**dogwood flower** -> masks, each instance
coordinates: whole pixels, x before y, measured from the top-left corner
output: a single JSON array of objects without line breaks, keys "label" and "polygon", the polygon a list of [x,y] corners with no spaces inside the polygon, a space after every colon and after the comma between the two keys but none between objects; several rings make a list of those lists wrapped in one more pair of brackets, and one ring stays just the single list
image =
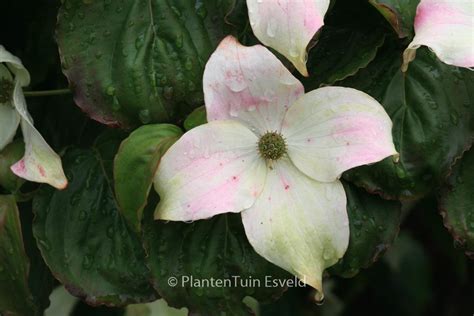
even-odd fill
[{"label": "dogwood flower", "polygon": [[30,181],[42,183],[47,183],[59,189],[64,189],[67,185],[67,180],[64,174],[59,156],[53,151],[33,125],[33,121],[28,112],[22,88],[30,83],[30,77],[29,73],[18,58],[7,51],[0,44],[0,151],[12,141],[20,124],[22,131],[25,144],[25,156],[10,168],[18,176]]},{"label": "dogwood flower", "polygon": [[330,0],[299,0],[295,1],[287,0],[247,0],[247,4],[250,22],[253,31],[256,37],[264,44],[271,47],[283,55],[292,62],[298,71],[304,76],[308,76],[306,65],[307,55],[306,49],[310,41],[316,33],[324,24],[324,17],[329,6]]},{"label": "dogwood flower", "polygon": [[406,71],[409,63],[415,58],[416,51],[421,45],[428,46],[436,54],[442,62],[459,67],[474,68],[474,1],[470,0],[421,0],[417,8],[414,25],[415,31],[415,37],[403,54],[404,62],[402,69]]},{"label": "dogwood flower", "polygon": [[380,104],[368,95],[355,89],[339,87],[324,87],[305,94],[303,86],[281,63],[272,53],[262,46],[244,47],[230,36],[223,40],[206,64],[203,81],[208,122],[185,133],[163,156],[154,179],[154,185],[161,199],[155,212],[155,219],[178,221],[191,221],[208,218],[221,213],[240,212],[247,237],[256,252],[271,262],[292,273],[322,293],[322,276],[324,269],[336,263],[344,254],[348,245],[349,231],[345,192],[339,178],[342,172],[353,167],[376,162],[388,156],[397,154],[391,135],[392,122]]}]

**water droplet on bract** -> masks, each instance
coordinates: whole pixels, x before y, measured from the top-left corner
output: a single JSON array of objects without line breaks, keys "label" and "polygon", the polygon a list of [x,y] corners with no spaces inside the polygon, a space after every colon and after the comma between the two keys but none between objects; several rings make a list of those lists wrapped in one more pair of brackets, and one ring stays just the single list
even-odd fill
[{"label": "water droplet on bract", "polygon": [[268,36],[271,37],[275,37],[277,30],[278,25],[276,19],[272,18],[268,22],[266,31]]},{"label": "water droplet on bract", "polygon": [[144,124],[148,124],[151,120],[150,111],[148,109],[144,109],[140,111],[139,112],[139,117],[140,121]]},{"label": "water droplet on bract", "polygon": [[226,85],[231,91],[236,92],[240,92],[244,90],[248,86],[245,79],[241,73],[235,73],[234,74],[230,74],[226,75],[228,76],[225,80]]},{"label": "water droplet on bract", "polygon": [[297,45],[295,41],[293,40],[291,40],[289,51],[290,56],[293,57],[298,57],[299,53],[299,50]]},{"label": "water droplet on bract", "polygon": [[323,254],[323,258],[324,260],[328,260],[332,258],[332,251],[327,249],[325,250],[324,250]]},{"label": "water droplet on bract", "polygon": [[231,117],[238,117],[238,111],[234,110],[236,109],[231,109],[229,113]]},{"label": "water droplet on bract", "polygon": [[317,291],[314,298],[316,302],[317,305],[322,305],[324,302],[324,294],[318,291]]}]

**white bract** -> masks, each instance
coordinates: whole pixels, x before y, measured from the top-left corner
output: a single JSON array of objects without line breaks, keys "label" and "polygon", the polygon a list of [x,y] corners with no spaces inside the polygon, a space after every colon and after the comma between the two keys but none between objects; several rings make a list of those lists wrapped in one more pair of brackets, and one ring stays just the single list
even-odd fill
[{"label": "white bract", "polygon": [[28,112],[22,88],[28,85],[30,81],[30,76],[28,72],[17,57],[6,51],[4,47],[0,45],[0,138],[0,151],[12,141],[20,124],[22,131],[25,144],[25,156],[10,168],[18,176],[30,181],[42,183],[47,183],[59,189],[64,189],[67,185],[67,180],[64,174],[59,156],[53,151],[33,125],[33,121]]},{"label": "white bract", "polygon": [[185,134],[163,156],[154,180],[155,187],[161,199],[155,213],[155,219],[178,221],[190,221],[208,218],[226,212],[240,212],[247,236],[254,249],[266,259],[294,274],[322,293],[322,276],[324,269],[336,263],[345,253],[349,239],[349,232],[345,192],[339,178],[342,172],[353,167],[376,162],[396,153],[391,134],[392,123],[382,106],[367,94],[350,88],[326,87],[305,94],[302,84],[263,46],[244,47],[230,36],[223,40],[206,65],[203,82],[208,123],[195,128]]},{"label": "white bract", "polygon": [[470,68],[474,67],[474,0],[421,0],[418,6],[414,23],[415,33],[415,37],[404,53],[404,61],[403,70],[406,71],[409,63],[415,58],[416,50],[421,46],[426,46],[433,50],[440,60],[448,64],[460,67]]},{"label": "white bract", "polygon": [[309,76],[306,67],[307,54],[306,50],[309,43],[318,30],[324,25],[324,17],[329,7],[330,0],[247,0],[247,4],[250,22],[251,26],[256,37],[264,44],[271,47],[283,55],[292,62],[298,71],[305,76]]}]

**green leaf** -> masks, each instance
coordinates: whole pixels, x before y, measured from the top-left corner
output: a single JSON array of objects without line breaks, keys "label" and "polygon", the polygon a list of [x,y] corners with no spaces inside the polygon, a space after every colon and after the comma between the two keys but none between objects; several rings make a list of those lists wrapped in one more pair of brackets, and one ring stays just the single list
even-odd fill
[{"label": "green leaf", "polygon": [[369,194],[364,190],[344,182],[344,186],[348,200],[347,211],[349,216],[350,228],[350,240],[348,248],[343,258],[334,266],[330,268],[329,273],[339,275],[345,277],[351,277],[357,274],[360,269],[368,267],[377,260],[380,256],[393,242],[398,233],[401,219],[401,204],[397,201],[392,201],[384,200],[378,196]]},{"label": "green leaf", "polygon": [[141,230],[141,222],[143,214],[143,210],[146,205],[149,192],[159,163],[161,158],[171,145],[178,140],[182,133],[179,127],[169,124],[161,124],[157,125],[149,125],[143,126],[134,131],[128,138],[123,141],[115,158],[114,169],[114,180],[117,200],[121,213],[132,229],[138,232]]},{"label": "green leaf", "polygon": [[[235,0],[218,0],[200,1],[178,0],[174,1],[160,0],[109,0],[99,1],[65,0],[60,10],[58,20],[57,37],[64,71],[75,91],[75,102],[94,119],[109,125],[126,127],[140,124],[168,122],[179,120],[195,108],[203,104],[202,79],[205,63],[222,38],[227,34],[238,32],[242,27],[228,22],[227,18],[234,8],[244,9],[241,5],[236,6]],[[247,19],[240,19],[239,23],[246,24]]]},{"label": "green leaf", "polygon": [[341,82],[341,85],[355,88],[366,92],[382,104],[393,121],[393,134],[395,146],[400,154],[399,163],[390,158],[369,166],[362,166],[345,173],[345,178],[372,192],[376,192],[387,198],[414,199],[424,196],[440,185],[454,161],[470,146],[474,135],[473,131],[472,110],[474,103],[474,74],[468,70],[443,64],[426,48],[418,49],[416,60],[411,64],[407,74],[400,71],[401,59],[401,50],[389,43],[371,64],[356,75]]},{"label": "green leaf", "polygon": [[207,117],[206,110],[205,106],[200,106],[202,107],[197,108],[191,113],[187,117],[184,122],[184,127],[186,131],[188,131],[197,126],[207,123]]},{"label": "green leaf", "polygon": [[18,209],[14,198],[11,196],[0,195],[0,312],[15,315],[22,316],[41,315],[34,305],[34,299],[28,287],[29,261],[24,246]]},{"label": "green leaf", "polygon": [[420,1],[421,0],[369,0],[369,3],[373,5],[385,18],[390,24],[400,38],[408,37],[410,40],[414,35],[414,22],[416,13],[416,9]]},{"label": "green leaf", "polygon": [[21,185],[26,181],[18,177],[11,171],[10,167],[22,158],[24,154],[24,144],[22,140],[16,140],[11,143],[7,145],[4,149],[0,151],[0,186],[11,192],[17,192]]},{"label": "green leaf", "polygon": [[[63,166],[70,183],[66,190],[58,191],[48,186],[42,186],[34,200],[33,207],[35,218],[33,229],[38,245],[46,262],[57,279],[74,295],[93,305],[105,304],[111,306],[125,305],[129,303],[151,301],[157,297],[148,282],[149,272],[145,265],[144,252],[139,239],[129,228],[120,214],[113,194],[112,179],[108,173],[111,171],[113,154],[109,153],[105,156],[105,151],[113,148],[112,143],[118,144],[117,139],[109,136],[101,138],[94,149],[85,150],[75,149],[68,150],[63,158]],[[117,144],[112,152],[116,152]]]},{"label": "green leaf", "polygon": [[439,203],[440,210],[444,220],[444,224],[452,234],[455,240],[457,245],[465,249],[468,256],[474,260],[474,198],[473,194],[474,182],[474,150],[470,149],[454,167],[447,181],[447,187],[443,189]]},{"label": "green leaf", "polygon": [[[412,237],[410,233],[402,231],[393,245],[387,252],[383,258],[390,270],[387,276],[392,289],[391,291],[392,297],[398,297],[396,309],[392,311],[392,315],[422,315],[432,303],[431,301],[434,290],[432,264],[427,252],[423,246],[419,241]],[[387,292],[387,301],[391,300],[390,296]]]},{"label": "green leaf", "polygon": [[168,306],[165,300],[161,299],[154,302],[145,304],[136,304],[127,306],[124,316],[187,316],[188,314],[187,309],[175,309]]},{"label": "green leaf", "polygon": [[42,315],[41,311],[43,311],[50,305],[49,297],[53,289],[55,280],[43,259],[40,251],[37,246],[36,240],[33,235],[33,218],[32,205],[31,200],[26,203],[19,203],[19,210],[23,236],[23,240],[26,253],[31,263],[28,276],[29,289],[33,296],[34,302],[39,314]]},{"label": "green leaf", "polygon": [[329,26],[325,26],[322,30],[322,32],[315,47],[310,51],[307,66],[311,75],[309,78],[301,79],[308,90],[312,90],[324,85],[329,85],[353,75],[362,68],[366,67],[375,57],[379,48],[384,42],[385,35],[381,29],[370,30],[362,30],[355,28],[342,28]]},{"label": "green leaf", "polygon": [[[210,219],[198,221],[191,223],[152,221],[153,210],[147,210],[147,219],[144,223],[144,242],[148,255],[148,265],[151,269],[155,288],[170,306],[177,308],[187,307],[191,313],[210,316],[215,315],[249,315],[249,309],[241,300],[246,296],[251,296],[259,300],[267,300],[280,296],[284,288],[278,287],[265,286],[265,278],[285,280],[291,278],[286,272],[268,262],[254,252],[245,235],[239,214],[228,214],[216,216]],[[192,277],[196,280],[232,280],[235,276],[239,281],[231,286],[211,286],[201,283],[200,287],[185,280]],[[176,278],[177,285],[173,287],[168,284],[170,278]],[[254,282],[260,282],[260,286],[255,286]]]}]

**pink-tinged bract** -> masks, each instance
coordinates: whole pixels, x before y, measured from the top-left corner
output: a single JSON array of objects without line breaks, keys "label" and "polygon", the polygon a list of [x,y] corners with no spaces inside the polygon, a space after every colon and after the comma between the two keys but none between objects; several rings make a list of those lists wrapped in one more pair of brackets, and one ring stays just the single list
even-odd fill
[{"label": "pink-tinged bract", "polygon": [[415,32],[415,37],[403,54],[404,59],[403,70],[406,71],[409,63],[415,58],[417,49],[421,46],[428,46],[437,56],[444,63],[460,67],[470,68],[474,68],[474,1],[470,0],[421,0],[417,8],[414,24]]},{"label": "pink-tinged bract", "polygon": [[307,46],[315,34],[324,25],[324,17],[329,6],[329,0],[247,0],[248,9],[251,26],[256,37],[265,45],[271,47],[283,55],[290,60],[299,72],[305,76],[309,75],[306,67],[307,53]]}]

